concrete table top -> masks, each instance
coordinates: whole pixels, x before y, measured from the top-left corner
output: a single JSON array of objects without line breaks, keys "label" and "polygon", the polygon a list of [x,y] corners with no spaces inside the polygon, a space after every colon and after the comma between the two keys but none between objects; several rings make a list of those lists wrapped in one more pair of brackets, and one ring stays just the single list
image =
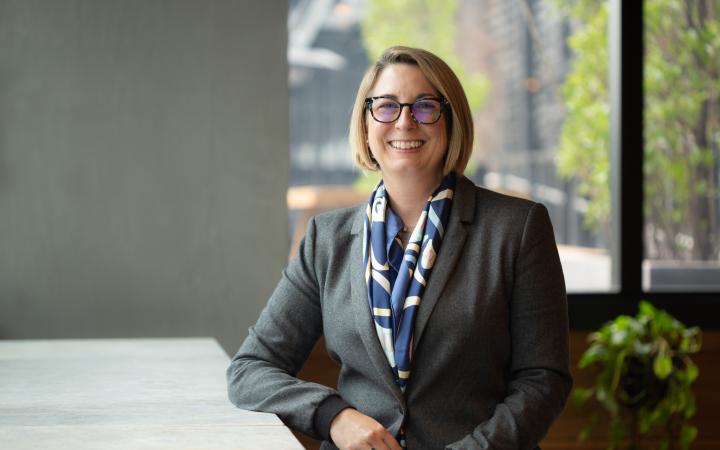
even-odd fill
[{"label": "concrete table top", "polygon": [[204,449],[208,450],[235,449],[304,449],[275,415],[238,410],[227,400],[225,374],[229,359],[214,339],[207,338],[174,339],[25,340],[0,341],[0,447],[4,450],[41,449]]}]

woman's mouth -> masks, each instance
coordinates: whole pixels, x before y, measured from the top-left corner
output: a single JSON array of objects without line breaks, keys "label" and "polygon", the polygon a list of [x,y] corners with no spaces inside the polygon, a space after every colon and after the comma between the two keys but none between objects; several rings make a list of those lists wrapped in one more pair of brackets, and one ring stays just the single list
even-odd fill
[{"label": "woman's mouth", "polygon": [[393,140],[389,141],[389,145],[395,149],[404,150],[414,149],[418,148],[424,144],[424,141],[420,140]]}]

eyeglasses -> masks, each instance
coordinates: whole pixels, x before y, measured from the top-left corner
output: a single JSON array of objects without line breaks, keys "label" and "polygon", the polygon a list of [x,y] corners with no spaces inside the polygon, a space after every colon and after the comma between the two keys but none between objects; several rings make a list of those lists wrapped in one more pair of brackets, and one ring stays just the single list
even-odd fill
[{"label": "eyeglasses", "polygon": [[386,96],[379,96],[375,97],[370,97],[365,99],[365,108],[369,110],[374,120],[383,123],[391,123],[395,121],[400,117],[403,107],[409,107],[411,115],[416,122],[423,124],[432,124],[437,122],[440,118],[444,110],[449,107],[449,103],[444,98],[423,98],[411,103],[402,103]]}]

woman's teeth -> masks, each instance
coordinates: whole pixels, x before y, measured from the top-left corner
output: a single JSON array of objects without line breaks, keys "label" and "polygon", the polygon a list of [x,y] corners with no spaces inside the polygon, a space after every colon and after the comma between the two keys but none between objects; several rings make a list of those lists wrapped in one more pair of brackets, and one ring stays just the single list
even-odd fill
[{"label": "woman's teeth", "polygon": [[399,149],[412,149],[420,147],[423,143],[423,141],[390,141],[390,145],[394,148]]}]

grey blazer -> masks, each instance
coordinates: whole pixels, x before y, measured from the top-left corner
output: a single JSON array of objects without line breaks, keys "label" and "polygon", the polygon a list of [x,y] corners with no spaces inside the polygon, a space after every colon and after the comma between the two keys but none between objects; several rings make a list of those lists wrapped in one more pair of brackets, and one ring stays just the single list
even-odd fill
[{"label": "grey blazer", "polygon": [[[411,377],[404,395],[397,389],[377,336],[369,309],[362,259],[364,205],[319,215],[311,220],[297,256],[290,262],[277,287],[228,369],[229,399],[240,408],[275,413],[290,427],[320,439],[312,421],[320,402],[337,394],[359,411],[377,420],[396,436],[403,425],[408,449],[534,449],[563,408],[573,381],[568,370],[568,324],[565,286],[552,227],[544,205],[500,194],[474,186],[470,180],[460,176],[443,242],[416,318]],[[328,354],[341,366],[336,390],[295,378],[320,335],[324,335]],[[336,448],[328,440],[321,448]]]}]

